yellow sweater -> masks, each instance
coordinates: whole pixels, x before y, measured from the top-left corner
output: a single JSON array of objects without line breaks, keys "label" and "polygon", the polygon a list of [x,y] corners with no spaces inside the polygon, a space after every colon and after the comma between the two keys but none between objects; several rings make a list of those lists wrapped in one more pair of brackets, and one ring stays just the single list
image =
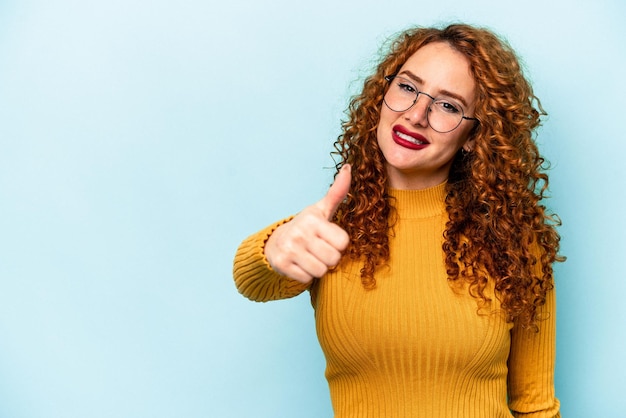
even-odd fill
[{"label": "yellow sweater", "polygon": [[[464,290],[454,290],[447,281],[442,248],[443,232],[447,218],[444,204],[445,184],[416,192],[393,190],[399,217],[390,241],[391,256],[388,265],[377,272],[377,288],[369,291],[362,289],[359,263],[344,259],[338,269],[317,280],[310,290],[315,311],[317,334],[327,361],[326,372],[335,418],[399,418],[410,417],[439,418],[559,417],[559,403],[554,394],[553,375],[555,355],[555,292],[550,292],[544,311],[548,319],[539,323],[540,332],[524,331],[505,321],[495,298],[489,310],[477,312],[477,302]],[[254,234],[242,243],[235,257],[234,278],[240,293],[253,300],[264,301],[292,297],[304,292],[309,287],[273,272],[262,254],[264,242],[279,223]]]}]

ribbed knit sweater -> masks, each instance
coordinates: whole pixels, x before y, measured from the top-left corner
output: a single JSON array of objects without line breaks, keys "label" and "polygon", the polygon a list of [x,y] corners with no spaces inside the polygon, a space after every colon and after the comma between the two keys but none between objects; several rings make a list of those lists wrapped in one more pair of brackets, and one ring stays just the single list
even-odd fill
[{"label": "ribbed knit sweater", "polygon": [[308,286],[278,274],[271,269],[263,254],[263,246],[270,234],[280,223],[273,225],[246,239],[239,248],[234,261],[234,278],[240,293],[253,300],[264,301],[292,297],[310,289],[315,315],[318,338],[327,361],[326,372],[335,418],[406,418],[411,417],[440,418],[559,417],[559,403],[554,394],[553,375],[555,356],[555,296],[551,291],[541,312],[547,319],[539,323],[540,331],[523,330],[505,320],[492,289],[488,291],[494,302],[486,309],[478,310],[477,301],[464,289],[453,288],[447,280],[442,245],[447,214],[444,206],[445,184],[424,190],[414,191],[392,190],[398,215],[390,241],[390,259],[387,265],[376,272],[376,289],[365,291],[360,280],[360,262],[344,259],[338,268]]}]

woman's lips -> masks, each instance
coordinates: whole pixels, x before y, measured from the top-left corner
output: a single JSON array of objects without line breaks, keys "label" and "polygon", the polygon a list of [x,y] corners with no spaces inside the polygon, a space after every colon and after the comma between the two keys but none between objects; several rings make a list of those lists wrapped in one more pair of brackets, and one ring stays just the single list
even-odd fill
[{"label": "woman's lips", "polygon": [[417,150],[425,149],[424,148],[430,144],[423,136],[413,132],[408,131],[403,127],[398,125],[393,127],[392,132],[392,137],[395,143],[406,148]]}]

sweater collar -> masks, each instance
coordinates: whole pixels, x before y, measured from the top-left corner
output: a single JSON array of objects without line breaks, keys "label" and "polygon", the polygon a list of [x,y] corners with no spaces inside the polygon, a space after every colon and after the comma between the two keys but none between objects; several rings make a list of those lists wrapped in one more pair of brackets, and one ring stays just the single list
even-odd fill
[{"label": "sweater collar", "polygon": [[447,181],[439,185],[420,190],[409,190],[389,189],[389,195],[393,197],[392,205],[396,208],[399,218],[424,218],[439,215],[446,211],[445,204],[446,191]]}]

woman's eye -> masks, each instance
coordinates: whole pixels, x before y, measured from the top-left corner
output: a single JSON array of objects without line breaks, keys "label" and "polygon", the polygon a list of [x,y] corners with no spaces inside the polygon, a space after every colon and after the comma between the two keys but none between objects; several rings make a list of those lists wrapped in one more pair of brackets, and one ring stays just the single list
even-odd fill
[{"label": "woman's eye", "polygon": [[448,101],[442,100],[436,100],[435,103],[436,107],[440,110],[447,113],[458,113],[461,111],[460,106],[457,105]]},{"label": "woman's eye", "polygon": [[399,87],[401,90],[409,92],[414,93],[416,90],[412,85],[403,83],[399,83]]}]

